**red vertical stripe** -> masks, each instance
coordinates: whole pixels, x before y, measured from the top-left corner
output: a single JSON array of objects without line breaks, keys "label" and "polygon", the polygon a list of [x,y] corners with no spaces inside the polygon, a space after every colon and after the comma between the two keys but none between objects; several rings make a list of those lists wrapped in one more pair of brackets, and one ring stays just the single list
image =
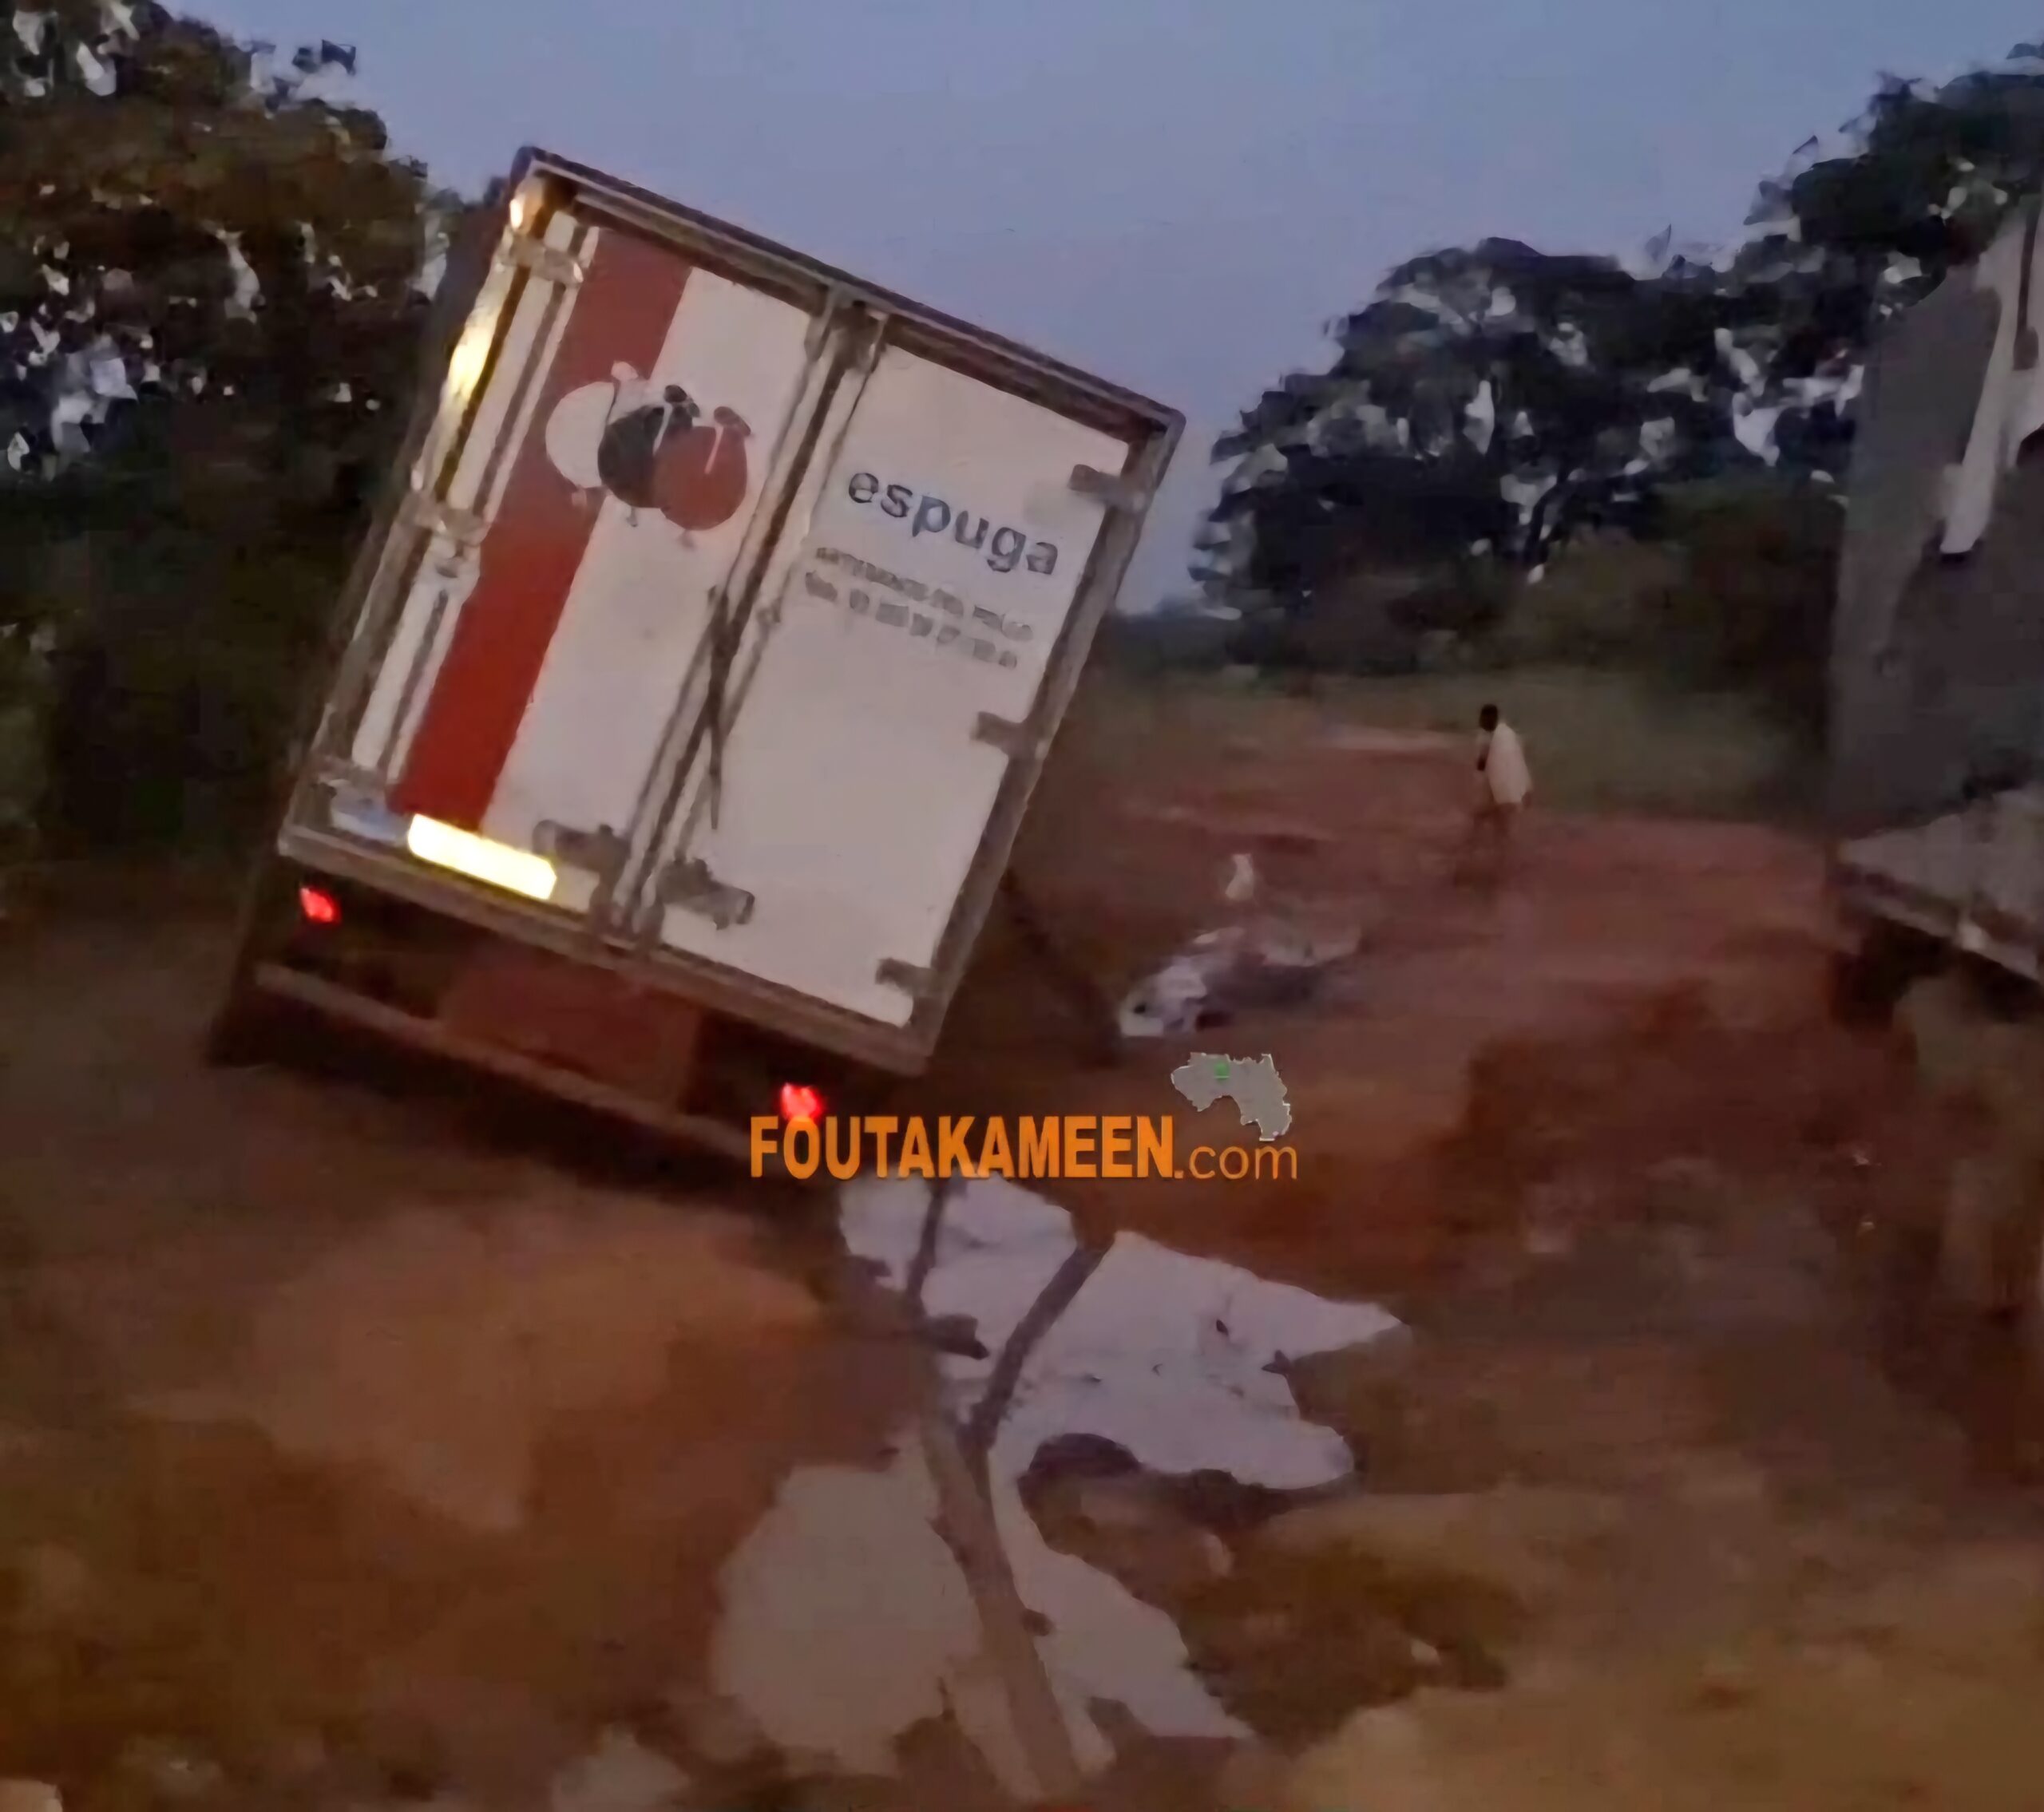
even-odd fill
[{"label": "red vertical stripe", "polygon": [[479,826],[510,753],[588,544],[599,512],[579,506],[572,487],[551,464],[545,445],[545,426],[561,398],[588,383],[608,381],[619,362],[648,377],[669,332],[691,267],[672,254],[609,229],[600,233],[523,444],[515,450],[501,507],[481,547],[479,581],[461,613],[391,801],[394,808],[473,829]]}]

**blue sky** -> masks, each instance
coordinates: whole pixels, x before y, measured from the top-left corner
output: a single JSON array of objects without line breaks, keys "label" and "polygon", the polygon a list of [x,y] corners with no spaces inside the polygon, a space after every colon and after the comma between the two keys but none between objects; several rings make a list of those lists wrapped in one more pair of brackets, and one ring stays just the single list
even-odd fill
[{"label": "blue sky", "polygon": [[1856,113],[1880,69],[1941,76],[2044,33],[2042,0],[212,0],[190,8],[228,30],[289,45],[324,35],[359,46],[362,97],[384,113],[400,148],[425,159],[441,180],[473,189],[531,141],[615,172],[1162,398],[1190,417],[1186,448],[1123,600],[1138,606],[1180,581],[1189,528],[1214,483],[1204,457],[1214,434],[1281,371],[1319,358],[1320,324],[1359,302],[1388,266],[1422,251],[1499,233],[1552,250],[1626,251],[1671,223],[1680,236],[1717,239],[1737,227],[1757,179],[1777,169],[1800,141]]}]

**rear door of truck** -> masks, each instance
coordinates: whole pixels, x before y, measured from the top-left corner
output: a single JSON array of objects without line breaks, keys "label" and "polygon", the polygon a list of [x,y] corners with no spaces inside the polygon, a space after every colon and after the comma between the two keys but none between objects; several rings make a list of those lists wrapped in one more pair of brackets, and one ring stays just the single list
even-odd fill
[{"label": "rear door of truck", "polygon": [[735,705],[718,775],[703,761],[688,775],[674,841],[660,851],[663,872],[700,863],[699,877],[751,896],[748,916],[724,926],[687,898],[659,907],[661,948],[715,961],[867,1019],[900,1027],[941,980],[943,947],[1016,761],[1029,759],[1056,719],[1052,669],[1111,512],[1099,498],[1072,487],[1075,469],[1121,476],[1138,453],[1127,442],[945,362],[934,352],[882,338],[870,369],[844,386],[798,500],[731,682]]},{"label": "rear door of truck", "polygon": [[[511,243],[513,255],[486,286],[449,375],[453,431],[418,461],[410,544],[392,548],[386,612],[344,682],[327,746],[346,750],[330,819],[337,828],[526,900],[557,919],[587,915],[604,881],[605,833],[623,834],[707,627],[713,593],[730,580],[757,521],[776,440],[797,409],[817,350],[818,315],[798,293],[774,292],[574,207],[553,207]],[[671,386],[685,394],[699,417],[664,461],[648,458],[634,419],[667,403]]]},{"label": "rear door of truck", "polygon": [[1174,413],[561,160],[529,153],[433,417],[416,437],[405,506],[357,584],[353,631],[286,820],[283,851],[530,942],[640,971],[649,982],[897,1068],[924,1058],[997,881],[1041,758],[1179,431]]}]

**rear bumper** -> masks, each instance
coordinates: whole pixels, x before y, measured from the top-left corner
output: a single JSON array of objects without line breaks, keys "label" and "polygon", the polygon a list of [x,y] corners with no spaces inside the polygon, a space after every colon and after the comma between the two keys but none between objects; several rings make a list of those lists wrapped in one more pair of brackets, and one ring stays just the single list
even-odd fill
[{"label": "rear bumper", "polygon": [[698,1146],[739,1162],[750,1161],[749,1131],[707,1116],[664,1108],[643,1094],[521,1054],[509,1048],[456,1031],[439,1020],[405,1011],[318,976],[273,962],[257,965],[249,983],[261,995],[291,1003],[395,1042],[631,1122],[657,1135]]},{"label": "rear bumper", "polygon": [[[249,925],[235,987],[244,998],[278,1003],[632,1125],[656,1137],[751,1166],[753,1120],[777,1115],[781,1086],[801,1083],[852,1108],[888,1086],[883,1073],[600,963],[576,959],[472,924],[349,878],[280,861]],[[335,903],[334,923],[315,924],[303,912],[299,890],[309,884]]]},{"label": "rear bumper", "polygon": [[627,966],[638,985],[747,1023],[858,1065],[906,1077],[921,1074],[930,1059],[937,1028],[935,1025],[885,1026],[678,952],[667,951],[655,963],[619,958],[608,945],[593,940],[587,920],[541,908],[501,890],[300,824],[286,823],[278,837],[276,861],[409,905],[446,924],[461,924],[521,947],[545,951],[588,966]]}]

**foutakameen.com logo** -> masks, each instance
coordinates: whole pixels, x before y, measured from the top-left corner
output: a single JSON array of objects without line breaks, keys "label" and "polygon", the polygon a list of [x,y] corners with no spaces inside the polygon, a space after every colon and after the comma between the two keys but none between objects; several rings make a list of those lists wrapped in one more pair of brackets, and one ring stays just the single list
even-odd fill
[{"label": "foutakameen.com logo", "polygon": [[1170,1116],[1067,1115],[1035,1117],[894,1116],[756,1117],[751,1122],[750,1169],[755,1177],[775,1169],[802,1181],[823,1174],[843,1181],[865,1175],[924,1179],[999,1177],[1035,1181],[1087,1180],[1295,1181],[1298,1173],[1297,1148],[1285,1144],[1179,1146]]}]

